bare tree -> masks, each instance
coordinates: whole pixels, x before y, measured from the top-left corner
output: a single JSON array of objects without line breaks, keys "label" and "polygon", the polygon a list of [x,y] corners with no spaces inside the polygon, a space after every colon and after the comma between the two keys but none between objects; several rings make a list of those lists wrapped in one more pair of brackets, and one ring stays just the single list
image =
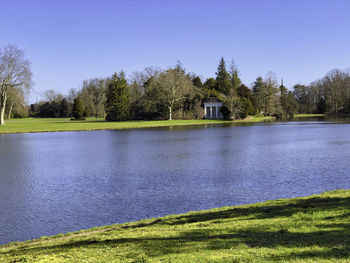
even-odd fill
[{"label": "bare tree", "polygon": [[161,102],[168,108],[169,112],[169,120],[172,120],[172,116],[173,110],[175,105],[181,101],[181,100],[186,99],[186,95],[190,93],[190,90],[194,88],[192,82],[189,77],[190,76],[185,75],[184,70],[170,69],[161,73],[157,76],[152,79],[151,84],[152,89],[154,89],[158,95]]},{"label": "bare tree", "polygon": [[20,111],[22,116],[23,115],[25,100],[25,94],[23,90],[18,88],[12,88],[14,89],[10,89],[8,93],[7,105],[7,109],[8,119],[11,119],[12,114],[13,110],[14,110],[17,115]]},{"label": "bare tree", "polygon": [[8,45],[1,49],[0,50],[0,125],[5,125],[4,118],[6,105],[10,92],[15,89],[29,90],[32,83],[32,74],[30,68],[30,64],[29,60],[25,59],[24,53],[14,45]]},{"label": "bare tree", "polygon": [[96,118],[100,117],[104,117],[105,112],[104,109],[105,104],[106,100],[106,84],[107,80],[95,78],[96,79],[85,80],[83,81],[81,93],[81,97],[85,106],[90,108],[90,112],[94,114]]},{"label": "bare tree", "polygon": [[45,101],[47,101],[51,103],[55,101],[57,101],[57,102],[62,100],[63,99],[63,95],[62,94],[51,89],[50,90],[46,90],[45,89],[44,94],[43,96]]}]

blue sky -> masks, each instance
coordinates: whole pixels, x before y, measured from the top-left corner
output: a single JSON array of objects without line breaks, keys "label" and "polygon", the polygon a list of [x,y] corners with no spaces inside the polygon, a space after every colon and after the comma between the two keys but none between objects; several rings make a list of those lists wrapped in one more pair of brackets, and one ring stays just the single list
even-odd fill
[{"label": "blue sky", "polygon": [[79,88],[82,80],[97,77],[106,77],[117,71],[124,70],[128,74],[152,65],[164,68],[174,66],[179,59],[186,69],[199,75],[203,78],[214,77],[219,59],[223,56],[228,64],[233,58],[239,69],[241,78],[246,85],[250,86],[258,76],[264,76],[270,71],[274,72],[279,79],[283,78],[286,86],[290,89],[297,83],[307,84],[323,76],[333,68],[350,69],[350,14],[350,1],[344,0],[212,0],[178,0],[174,1],[158,0],[84,0],[22,0],[0,0],[0,46],[12,43],[24,50],[27,57],[32,63],[33,79],[35,83],[29,101],[34,102],[46,89],[53,89],[64,94],[71,88]]}]

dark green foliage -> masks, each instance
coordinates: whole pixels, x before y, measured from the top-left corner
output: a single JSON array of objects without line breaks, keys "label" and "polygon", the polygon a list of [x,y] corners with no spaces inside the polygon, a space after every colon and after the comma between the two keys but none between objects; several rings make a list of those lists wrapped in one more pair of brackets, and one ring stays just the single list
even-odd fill
[{"label": "dark green foliage", "polygon": [[84,117],[88,117],[91,116],[91,112],[90,107],[86,106],[84,108]]},{"label": "dark green foliage", "polygon": [[[326,111],[326,103],[324,98],[320,98],[319,102],[317,104],[317,112],[315,113],[324,114]],[[347,106],[344,107],[348,110],[349,113],[350,111],[350,103],[346,104]],[[348,101],[350,102],[349,98]]]},{"label": "dark green foliage", "polygon": [[202,82],[200,78],[201,77],[196,76],[198,77],[194,77],[192,80],[193,85],[199,88],[202,88],[203,86]]},{"label": "dark green foliage", "polygon": [[253,96],[255,100],[255,107],[258,114],[263,113],[264,109],[265,99],[266,93],[265,88],[265,84],[262,78],[263,77],[258,77],[255,82],[252,90]]},{"label": "dark green foliage", "polygon": [[130,115],[129,116],[130,110],[130,98],[129,89],[125,78],[125,74],[122,70],[119,74],[115,73],[110,81],[108,85],[107,95],[106,110],[106,120],[111,121],[117,121],[128,120]]},{"label": "dark green foliage", "polygon": [[240,111],[240,117],[241,119],[245,119],[249,114],[254,114],[254,108],[252,103],[249,98],[243,97],[242,96],[240,103],[241,110]]},{"label": "dark green foliage", "polygon": [[48,102],[44,103],[39,106],[39,111],[36,116],[41,117],[56,117],[54,118],[60,117],[61,107],[60,103],[56,101],[51,101],[53,102]]},{"label": "dark green foliage", "polygon": [[232,86],[231,83],[230,79],[230,75],[227,71],[226,69],[226,65],[223,57],[222,57],[219,63],[218,68],[216,74],[216,87],[219,92],[225,95],[228,95]]},{"label": "dark green foliage", "polygon": [[213,78],[208,78],[203,85],[206,89],[212,89],[216,90],[216,80]]},{"label": "dark green foliage", "polygon": [[61,101],[60,112],[60,117],[66,117],[70,116],[70,109],[69,104],[65,98]]},{"label": "dark green foliage", "polygon": [[294,89],[293,93],[298,103],[298,112],[301,113],[313,113],[313,106],[314,106],[311,99],[310,89],[307,86],[298,84],[296,85],[295,85],[293,89]]},{"label": "dark green foliage", "polygon": [[237,95],[242,98],[246,98],[250,99],[251,97],[251,91],[246,85],[242,84],[237,88]]},{"label": "dark green foliage", "polygon": [[280,87],[280,93],[281,93],[280,97],[280,101],[282,109],[281,116],[283,119],[290,118],[292,118],[297,112],[297,102],[292,92],[287,90],[282,84]]},{"label": "dark green foliage", "polygon": [[281,109],[280,102],[278,96],[279,90],[276,84],[276,80],[269,76],[265,81],[260,77],[258,77],[254,84],[253,89],[253,98],[255,102],[256,110],[259,114],[262,114],[266,116],[279,116]]},{"label": "dark green foliage", "polygon": [[74,119],[79,120],[84,119],[84,108],[85,108],[82,101],[80,97],[78,95],[78,97],[74,99],[72,114],[74,118]]}]

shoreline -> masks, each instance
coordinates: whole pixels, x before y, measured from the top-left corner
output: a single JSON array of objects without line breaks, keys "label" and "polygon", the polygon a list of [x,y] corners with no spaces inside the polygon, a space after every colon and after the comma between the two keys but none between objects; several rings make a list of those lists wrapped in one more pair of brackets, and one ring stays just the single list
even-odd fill
[{"label": "shoreline", "polygon": [[102,119],[89,118],[87,121],[71,121],[67,118],[59,118],[55,119],[51,118],[35,118],[15,119],[5,122],[5,126],[0,126],[0,135],[9,134],[37,133],[58,132],[90,131],[105,130],[120,130],[131,129],[154,128],[199,125],[244,123],[254,123],[270,121],[274,120],[274,117],[251,116],[243,120],[228,121],[226,120],[179,120],[141,121],[131,121],[109,122]]}]

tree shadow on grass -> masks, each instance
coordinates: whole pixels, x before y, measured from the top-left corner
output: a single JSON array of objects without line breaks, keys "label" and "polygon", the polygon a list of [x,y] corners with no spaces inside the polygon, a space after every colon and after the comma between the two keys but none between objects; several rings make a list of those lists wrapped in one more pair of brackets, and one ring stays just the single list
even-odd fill
[{"label": "tree shadow on grass", "polygon": [[280,231],[265,231],[258,228],[251,230],[243,230],[235,231],[233,228],[231,233],[219,234],[213,229],[199,229],[184,232],[177,236],[171,237],[150,237],[109,239],[103,240],[90,239],[65,243],[51,246],[31,248],[19,248],[9,254],[12,255],[17,255],[30,253],[35,255],[60,253],[64,252],[69,253],[70,249],[82,248],[89,249],[98,249],[107,246],[113,249],[122,246],[132,246],[137,250],[142,250],[149,257],[159,257],[171,254],[186,253],[193,253],[198,245],[202,249],[213,251],[227,249],[236,249],[241,244],[245,244],[247,249],[284,247],[285,248],[303,248],[307,247],[312,248],[316,246],[322,248],[322,251],[313,250],[315,251],[297,252],[281,254],[272,258],[265,258],[266,260],[281,259],[279,260],[304,259],[328,259],[333,260],[348,259],[350,256],[350,243],[349,236],[350,224],[342,224],[343,229],[328,231],[321,231],[307,233]]},{"label": "tree shadow on grass", "polygon": [[[281,217],[289,217],[296,213],[315,212],[328,210],[343,207],[350,210],[350,198],[342,198],[328,197],[326,198],[318,197],[306,199],[295,199],[293,203],[288,202],[288,205],[283,202],[277,206],[276,204],[270,205],[252,205],[248,207],[236,207],[214,212],[203,212],[175,217],[167,220],[161,220],[158,224],[179,225],[193,223],[204,222],[214,220],[238,218],[247,217],[244,219],[265,219]],[[138,225],[134,226],[138,228]]]},{"label": "tree shadow on grass", "polygon": [[[296,199],[291,203],[255,205],[244,207],[229,208],[221,211],[198,213],[176,217],[166,218],[124,226],[119,227],[125,230],[139,228],[146,233],[148,227],[152,227],[160,236],[162,231],[157,230],[157,225],[161,229],[167,225],[174,225],[177,232],[172,236],[157,237],[151,234],[147,236],[128,238],[108,238],[108,231],[104,231],[92,238],[86,237],[86,239],[41,247],[19,247],[8,252],[0,252],[9,256],[22,255],[29,253],[36,255],[62,253],[74,248],[97,249],[107,246],[111,248],[132,246],[136,250],[140,250],[150,257],[158,257],[180,253],[195,253],[198,249],[210,251],[236,249],[243,244],[248,249],[271,248],[269,249],[285,248],[284,252],[273,256],[266,255],[264,260],[268,261],[275,260],[304,260],[302,259],[346,260],[350,258],[350,223],[340,217],[338,212],[334,217],[330,216],[322,218],[328,220],[330,224],[321,224],[315,225],[316,230],[305,232],[289,231],[288,226],[284,226],[277,230],[273,230],[264,224],[238,228],[234,220],[223,229],[209,225],[205,228],[201,228],[200,224],[194,225],[192,230],[181,229],[180,225],[209,221],[213,224],[218,220],[234,218],[245,220],[244,216],[250,219],[262,219],[291,217],[294,213],[303,212],[310,214],[323,211],[332,212],[344,211],[346,216],[350,208],[350,198],[320,197],[306,199]],[[304,247],[309,249],[303,251]],[[316,246],[319,250],[314,249]]]}]

